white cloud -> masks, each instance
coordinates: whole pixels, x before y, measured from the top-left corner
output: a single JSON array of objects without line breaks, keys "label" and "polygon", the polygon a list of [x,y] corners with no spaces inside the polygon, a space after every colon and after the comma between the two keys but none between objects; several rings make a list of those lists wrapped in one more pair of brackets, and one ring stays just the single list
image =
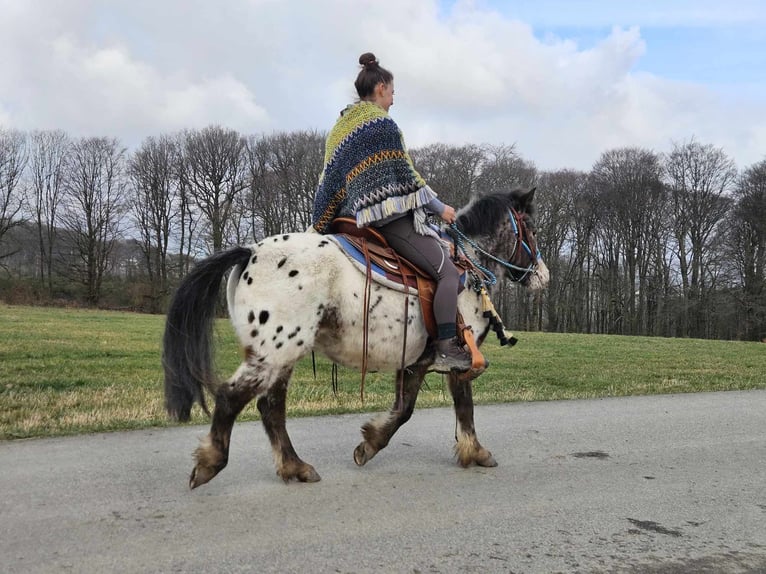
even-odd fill
[{"label": "white cloud", "polygon": [[210,123],[230,124],[235,123],[246,129],[253,131],[267,127],[269,120],[267,112],[257,104],[253,95],[245,85],[236,79],[227,75],[195,84],[188,84],[178,89],[168,89],[159,108],[161,116],[172,125],[179,127],[201,127]]},{"label": "white cloud", "polygon": [[636,25],[671,28],[682,26],[707,27],[743,24],[766,23],[766,15],[762,0],[737,0],[733,4],[716,0],[643,0],[639,2],[618,2],[607,0],[578,0],[575,6],[571,0],[535,0],[531,2],[517,2],[509,3],[504,0],[487,0],[486,4],[499,6],[505,14],[525,20],[537,26],[603,27]]},{"label": "white cloud", "polygon": [[31,128],[62,128],[80,135],[114,135],[123,137],[135,143],[145,136],[160,132],[203,126],[212,123],[237,123],[244,129],[255,130],[268,127],[268,115],[243,83],[225,74],[217,77],[189,79],[180,75],[163,75],[150,65],[132,58],[128,46],[87,47],[64,35],[50,39],[50,48],[37,70],[35,86],[27,86],[27,97],[15,101],[20,118],[28,118],[20,127]]},{"label": "white cloud", "polygon": [[[514,17],[507,6],[493,10],[491,2],[459,1],[445,12],[436,1],[308,0],[231,0],[215,4],[200,0],[115,0],[108,4],[90,0],[61,2],[0,0],[0,61],[0,123],[24,129],[61,128],[75,135],[116,135],[132,145],[149,135],[218,123],[248,133],[303,129],[328,129],[343,106],[353,98],[358,54],[371,49],[395,75],[397,97],[392,113],[404,130],[410,147],[434,142],[515,144],[522,155],[544,169],[571,167],[588,169],[603,151],[618,146],[645,146],[662,152],[672,142],[693,137],[722,147],[742,165],[762,159],[764,147],[766,107],[763,99],[717,86],[677,82],[636,70],[648,48],[640,28],[664,17],[706,26],[720,13],[709,0],[675,6],[673,12],[652,0],[643,12],[606,2],[587,2],[582,10],[561,12],[556,1],[538,0],[535,12]],[[565,34],[540,36],[532,25],[549,25],[559,19],[574,27],[588,21],[597,26],[615,24],[600,40],[583,47]],[[749,1],[745,7],[752,21],[763,21],[763,11]],[[758,77],[751,93],[766,92]]]}]

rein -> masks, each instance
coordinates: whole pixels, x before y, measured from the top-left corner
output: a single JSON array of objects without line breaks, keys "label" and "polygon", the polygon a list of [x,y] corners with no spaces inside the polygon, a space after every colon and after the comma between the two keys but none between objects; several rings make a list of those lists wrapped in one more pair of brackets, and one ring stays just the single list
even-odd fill
[{"label": "rein", "polygon": [[529,273],[534,273],[538,265],[537,261],[542,257],[538,249],[533,257],[531,248],[523,236],[521,216],[515,209],[509,208],[509,218],[516,241],[511,257],[513,258],[521,246],[533,260],[527,267],[521,267],[510,262],[497,257],[481,247],[472,239],[464,234],[455,223],[449,224],[449,231],[452,236],[456,246],[464,255],[485,277],[479,284],[479,290],[475,285],[474,289],[479,292],[481,285],[488,287],[495,285],[497,281],[495,274],[487,268],[483,266],[470,255],[465,246],[466,242],[477,253],[482,255],[506,269],[524,273],[517,281],[523,281]]}]

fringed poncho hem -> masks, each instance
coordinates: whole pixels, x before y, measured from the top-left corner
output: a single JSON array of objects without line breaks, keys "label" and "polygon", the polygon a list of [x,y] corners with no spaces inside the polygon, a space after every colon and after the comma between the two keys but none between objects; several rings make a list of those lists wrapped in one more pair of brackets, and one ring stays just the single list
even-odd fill
[{"label": "fringed poncho hem", "polygon": [[313,218],[313,227],[321,233],[327,232],[331,221],[337,216],[353,217],[359,227],[371,225],[396,215],[418,210],[437,196],[416,170],[407,151],[399,128],[383,109],[369,102],[361,102],[346,108],[328,136],[326,144],[325,164],[315,198]]},{"label": "fringed poncho hem", "polygon": [[387,197],[369,206],[365,207],[361,205],[362,201],[358,202],[356,208],[356,221],[358,227],[364,227],[379,221],[387,219],[396,214],[402,214],[422,207],[437,196],[428,186],[424,186],[406,195],[395,195]]}]

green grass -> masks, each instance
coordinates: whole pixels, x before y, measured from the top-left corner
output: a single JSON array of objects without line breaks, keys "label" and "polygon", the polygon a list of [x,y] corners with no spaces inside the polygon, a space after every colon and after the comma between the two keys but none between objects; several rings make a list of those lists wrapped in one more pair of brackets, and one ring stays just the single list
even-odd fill
[{"label": "green grass", "polygon": [[[59,435],[169,425],[163,407],[160,345],[165,317],[115,312],[0,305],[0,439]],[[615,336],[535,333],[515,333],[520,342],[513,348],[503,348],[491,337],[482,349],[492,366],[474,382],[474,398],[478,404],[503,402],[766,388],[766,345],[759,343]],[[372,373],[367,375],[364,403],[360,398],[360,373],[339,368],[340,392],[332,394],[330,362],[317,356],[317,375],[314,379],[310,357],[297,365],[288,396],[288,416],[387,410],[393,399],[393,375]],[[238,366],[241,355],[227,320],[220,320],[216,327],[219,372],[224,379]],[[452,405],[446,383],[440,375],[430,373],[418,400],[419,408]],[[239,420],[256,420],[257,411],[251,403]],[[196,406],[192,423],[206,423],[205,417]]]}]

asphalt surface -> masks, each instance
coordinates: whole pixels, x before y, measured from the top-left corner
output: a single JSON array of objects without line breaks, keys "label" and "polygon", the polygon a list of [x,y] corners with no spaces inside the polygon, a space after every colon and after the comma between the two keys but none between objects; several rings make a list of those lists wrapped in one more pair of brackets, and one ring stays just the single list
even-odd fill
[{"label": "asphalt surface", "polygon": [[568,572],[673,574],[766,572],[766,391],[754,391],[485,406],[475,409],[479,439],[496,457],[499,467],[460,469],[452,457],[454,414],[448,409],[418,410],[385,450],[363,468],[355,467],[351,453],[360,439],[359,428],[369,414],[287,420],[297,452],[317,469],[324,480],[315,484],[285,484],[275,475],[269,444],[259,422],[235,425],[229,466],[210,483],[192,492],[187,486],[193,448],[208,429],[198,426],[0,443],[0,571],[7,573],[76,572],[388,572],[397,573],[484,572],[543,573]]}]

